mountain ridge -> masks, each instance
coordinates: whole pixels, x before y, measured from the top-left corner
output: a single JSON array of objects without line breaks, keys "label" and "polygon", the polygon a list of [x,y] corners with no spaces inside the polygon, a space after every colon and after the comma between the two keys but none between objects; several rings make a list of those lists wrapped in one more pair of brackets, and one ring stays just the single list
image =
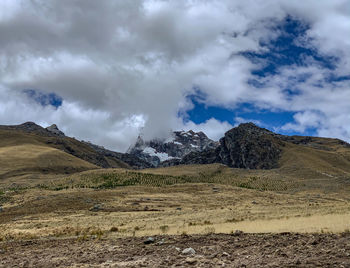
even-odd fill
[{"label": "mountain ridge", "polygon": [[[9,146],[15,146],[23,144],[33,144],[55,148],[100,168],[127,168],[140,169],[195,164],[207,164],[220,163],[232,168],[255,169],[274,169],[282,166],[283,156],[291,153],[290,148],[296,148],[295,150],[304,151],[308,148],[314,151],[334,152],[345,161],[350,161],[348,153],[350,146],[347,142],[337,139],[303,136],[289,136],[278,134],[250,123],[244,123],[226,132],[224,136],[217,142],[210,139],[202,132],[184,131],[174,131],[171,138],[163,140],[157,139],[145,142],[140,136],[135,145],[130,147],[127,153],[115,152],[89,142],[81,141],[66,136],[55,124],[44,128],[32,122],[27,122],[19,125],[7,126],[0,126],[0,136],[2,140],[0,147]],[[86,169],[91,166],[85,165]],[[162,160],[159,156],[163,156]]]},{"label": "mountain ridge", "polygon": [[[107,150],[98,149],[100,146],[90,144],[64,135],[64,133],[58,129],[57,125],[52,125],[47,128],[44,128],[32,122],[27,122],[19,125],[0,126],[0,137],[2,133],[3,140],[6,139],[7,143],[15,145],[22,144],[28,144],[32,143],[46,146],[58,149],[92,164],[99,167],[104,168],[146,168],[151,167],[149,164],[131,155],[125,155],[121,153],[114,152]],[[11,136],[13,136],[12,141],[11,140]]]}]

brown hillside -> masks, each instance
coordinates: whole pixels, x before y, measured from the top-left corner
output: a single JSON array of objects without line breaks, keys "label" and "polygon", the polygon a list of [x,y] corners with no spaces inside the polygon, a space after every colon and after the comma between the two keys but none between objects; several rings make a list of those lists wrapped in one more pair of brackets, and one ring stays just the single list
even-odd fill
[{"label": "brown hillside", "polygon": [[59,150],[51,147],[32,144],[23,144],[19,145],[15,145],[0,147],[0,179],[31,173],[56,174],[67,174],[91,169],[95,169],[99,167],[73,156]]},{"label": "brown hillside", "polygon": [[[26,144],[37,145],[57,149],[81,159],[90,163],[94,166],[97,166],[107,168],[113,167],[114,168],[129,168],[129,165],[120,160],[115,157],[110,157],[102,155],[86,144],[72,138],[64,136],[63,137],[50,134],[45,129],[33,124],[28,127],[29,122],[18,126],[0,126],[0,147],[15,146]],[[24,125],[26,126],[24,128],[20,127]]]}]

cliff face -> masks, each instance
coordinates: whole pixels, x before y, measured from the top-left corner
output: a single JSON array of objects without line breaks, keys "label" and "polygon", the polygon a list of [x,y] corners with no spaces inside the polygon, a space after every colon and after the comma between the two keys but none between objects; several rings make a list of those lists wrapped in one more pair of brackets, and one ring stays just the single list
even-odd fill
[{"label": "cliff face", "polygon": [[281,154],[283,145],[284,145],[283,141],[279,138],[274,133],[262,128],[260,128],[251,123],[241,124],[241,125],[226,132],[224,137],[220,141],[220,146],[218,152],[218,158],[220,162],[231,167],[253,169],[267,169],[276,168]]}]

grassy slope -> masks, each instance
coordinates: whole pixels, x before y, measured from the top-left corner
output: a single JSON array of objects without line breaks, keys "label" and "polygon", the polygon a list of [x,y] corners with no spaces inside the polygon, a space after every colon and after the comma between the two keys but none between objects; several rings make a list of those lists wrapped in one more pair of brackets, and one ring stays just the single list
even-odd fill
[{"label": "grassy slope", "polygon": [[24,144],[22,145],[2,147],[0,149],[0,178],[5,178],[30,173],[52,173],[56,174],[67,173],[72,173],[90,169],[94,169],[98,167],[73,156],[56,149],[38,145]]},{"label": "grassy slope", "polygon": [[[85,170],[98,169],[99,167],[94,164],[94,161],[100,161],[101,157],[92,149],[88,146],[72,138],[67,137],[61,138],[37,135],[33,133],[22,132],[24,131],[0,129],[0,182],[4,182],[4,179],[12,177],[19,178],[24,175],[27,177],[32,175],[39,176],[47,174],[63,174],[79,172]],[[127,164],[117,159],[105,157],[101,160],[113,167],[131,168]],[[10,180],[17,183],[16,179]]]},{"label": "grassy slope", "polygon": [[49,147],[42,138],[35,135],[25,133],[9,131],[0,131],[0,178],[4,179],[15,176],[32,173],[37,174],[44,174],[48,173],[55,174],[70,173],[99,168],[94,165],[55,148]]},{"label": "grassy slope", "polygon": [[27,133],[22,131],[14,130],[8,130],[0,129],[0,148],[3,147],[18,145],[27,144],[37,145],[54,148],[75,156],[93,164],[101,163],[103,162],[108,163],[111,167],[120,168],[130,168],[130,166],[120,160],[114,158],[102,157],[96,153],[93,149],[88,146],[73,138],[67,137],[62,138],[60,137],[51,137],[47,136],[37,135],[33,133]]}]

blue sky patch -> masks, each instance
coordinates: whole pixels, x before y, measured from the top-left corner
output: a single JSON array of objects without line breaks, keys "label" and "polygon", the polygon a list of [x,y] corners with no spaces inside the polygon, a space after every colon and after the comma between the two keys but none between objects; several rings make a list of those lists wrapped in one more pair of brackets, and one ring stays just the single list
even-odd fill
[{"label": "blue sky patch", "polygon": [[62,105],[63,100],[61,97],[54,93],[45,93],[37,90],[31,89],[26,89],[22,91],[26,96],[32,99],[39,104],[43,106],[46,106],[50,105],[55,107],[56,108],[57,108]]},{"label": "blue sky patch", "polygon": [[[234,125],[244,122],[252,122],[261,127],[267,128],[272,131],[275,131],[284,125],[290,122],[293,122],[295,113],[286,111],[275,111],[273,112],[269,110],[256,107],[252,104],[246,103],[241,104],[234,109],[229,109],[216,106],[208,106],[203,103],[198,101],[195,96],[189,96],[190,99],[194,105],[194,108],[187,112],[184,121],[190,120],[197,124],[202,123],[212,118],[222,122],[227,122]],[[289,135],[310,135],[308,136],[316,135],[316,129],[311,128],[302,133],[288,130],[289,131],[277,130],[277,133]]]},{"label": "blue sky patch", "polygon": [[[280,67],[291,65],[304,66],[307,64],[306,59],[310,57],[324,68],[333,70],[335,67],[338,60],[334,57],[320,55],[317,50],[311,47],[305,47],[301,45],[305,43],[306,33],[309,27],[306,23],[290,16],[288,16],[280,23],[276,25],[270,30],[281,34],[277,38],[266,42],[261,40],[260,45],[264,48],[268,48],[267,52],[261,53],[251,51],[247,51],[240,54],[244,56],[254,63],[260,63],[265,66],[261,69],[256,69],[251,73],[259,77],[264,77],[268,75],[273,75],[277,74]],[[309,44],[312,40],[308,40]]]},{"label": "blue sky patch", "polygon": [[[334,57],[320,55],[317,50],[308,45],[304,46],[306,41],[309,45],[311,40],[307,40],[306,34],[309,27],[306,23],[288,15],[282,22],[278,22],[271,30],[280,33],[276,39],[265,42],[261,41],[259,45],[268,49],[262,53],[247,51],[241,54],[253,63],[259,64],[263,68],[252,71],[253,78],[248,80],[248,84],[256,88],[264,88],[265,86],[260,78],[278,74],[280,68],[293,65],[300,66],[307,66],[311,59],[319,65],[328,70],[332,73],[336,66],[338,60]],[[194,108],[186,112],[185,121],[190,120],[197,124],[203,123],[209,119],[214,118],[222,122],[226,121],[233,125],[245,121],[251,121],[261,126],[273,131],[288,123],[293,123],[295,112],[287,111],[271,111],[267,109],[261,109],[257,107],[252,103],[242,103],[232,109],[216,106],[208,106],[204,104],[206,96],[201,93],[200,88],[195,88],[195,94],[187,97],[194,104]],[[304,82],[309,78],[311,74],[306,73],[291,78],[286,88],[282,89],[286,96],[291,98],[296,95],[301,94],[298,85]],[[316,135],[316,129],[310,128],[301,133],[293,131],[284,131],[278,130],[278,133],[292,135]],[[331,81],[341,81],[349,79],[350,76],[338,77],[330,75],[328,79]]]}]

